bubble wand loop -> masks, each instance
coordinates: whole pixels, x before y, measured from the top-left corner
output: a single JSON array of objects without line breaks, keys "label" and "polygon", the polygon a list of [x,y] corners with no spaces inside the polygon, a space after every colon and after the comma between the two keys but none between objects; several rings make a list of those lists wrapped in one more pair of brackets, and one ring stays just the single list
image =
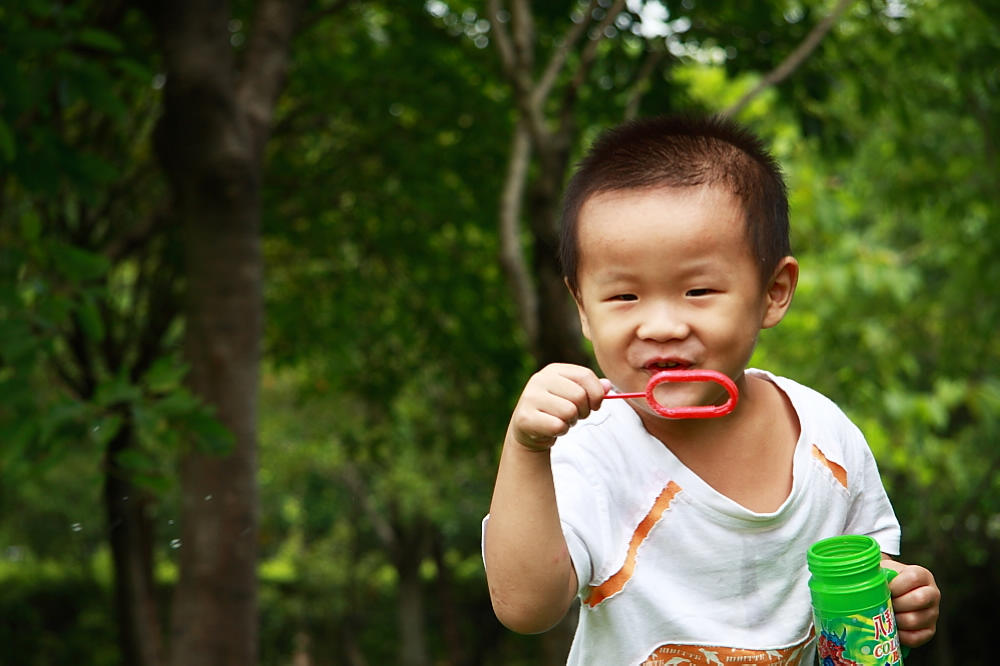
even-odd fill
[{"label": "bubble wand loop", "polygon": [[[683,419],[710,418],[726,415],[734,409],[738,401],[738,390],[735,384],[728,376],[713,370],[667,370],[654,374],[647,384],[645,393],[610,393],[605,395],[605,399],[615,399],[644,398],[652,409],[658,414],[666,418]],[[661,404],[654,396],[654,389],[661,384],[671,382],[713,382],[723,386],[729,395],[729,399],[722,405],[667,407]]]}]

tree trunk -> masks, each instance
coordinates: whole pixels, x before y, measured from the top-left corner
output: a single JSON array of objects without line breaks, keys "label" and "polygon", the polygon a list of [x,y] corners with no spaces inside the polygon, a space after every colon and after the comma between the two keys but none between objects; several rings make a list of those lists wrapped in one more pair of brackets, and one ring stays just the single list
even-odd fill
[{"label": "tree trunk", "polygon": [[115,579],[114,591],[121,658],[124,663],[136,666],[161,666],[164,662],[162,631],[153,574],[153,525],[147,513],[148,504],[145,492],[135,487],[124,470],[116,463],[116,455],[131,446],[134,430],[126,424],[110,441],[105,462],[104,499]]},{"label": "tree trunk", "polygon": [[[187,211],[185,224],[189,288],[186,322],[185,351],[192,368],[189,382],[194,392],[216,408],[218,418],[234,435],[232,451],[227,455],[190,451],[183,456],[180,467],[182,489],[181,518],[180,578],[174,598],[172,661],[178,666],[250,665],[257,661],[256,551],[257,527],[256,446],[256,401],[259,342],[262,321],[261,274],[257,230],[257,198],[248,177],[221,182],[221,190],[238,193],[239,203],[227,219],[225,202],[200,201],[201,205]],[[190,184],[191,190],[210,191],[203,182]],[[216,215],[203,215],[215,209]]]},{"label": "tree trunk", "polygon": [[263,0],[257,3],[255,20],[241,70],[229,40],[230,8],[228,2],[151,1],[149,11],[161,41],[167,78],[164,94],[164,113],[157,128],[157,151],[173,190],[175,220],[182,230],[185,253],[186,286],[184,351],[191,368],[189,384],[232,435],[232,448],[224,453],[193,448],[184,452],[180,465],[181,501],[180,576],[173,601],[171,661],[178,666],[251,666],[258,661],[256,577],[258,502],[256,482],[256,427],[259,351],[263,320],[259,180],[273,109],[287,70],[287,52],[301,3]]},{"label": "tree trunk", "polygon": [[460,623],[460,611],[455,595],[455,583],[450,566],[446,560],[444,538],[440,531],[436,529],[433,538],[433,555],[437,571],[437,602],[441,610],[441,620],[443,639],[447,650],[448,662],[451,666],[464,666],[470,663],[462,638]]},{"label": "tree trunk", "polygon": [[346,661],[347,666],[369,666],[358,640],[358,633],[355,629],[352,621],[341,629],[341,653]]},{"label": "tree trunk", "polygon": [[426,537],[425,530],[430,529],[419,522],[409,525],[398,523],[394,526],[395,537],[392,558],[399,577],[397,614],[399,635],[399,652],[398,663],[404,666],[428,666],[430,662],[426,641],[426,616],[420,569],[426,549]]},{"label": "tree trunk", "polygon": [[404,666],[428,666],[429,662],[425,637],[425,611],[419,570],[420,562],[419,558],[402,564],[398,569],[399,575],[399,602],[398,610],[400,655],[398,663]]},{"label": "tree trunk", "polygon": [[549,135],[546,145],[539,146],[539,172],[528,202],[528,216],[533,242],[532,266],[537,290],[537,359],[540,366],[555,362],[565,362],[589,366],[591,362],[582,345],[583,340],[576,308],[566,287],[558,256],[560,207],[562,182],[568,167],[568,146],[559,145],[564,142],[559,135]]},{"label": "tree trunk", "polygon": [[[191,365],[190,384],[193,391],[216,409],[217,418],[233,433],[233,448],[225,455],[190,450],[183,455],[180,466],[182,492],[181,513],[180,578],[174,598],[172,661],[180,666],[252,664],[256,662],[256,549],[257,525],[256,450],[256,411],[259,343],[262,321],[261,268],[258,234],[258,203],[255,178],[248,162],[230,154],[228,168],[189,171],[191,177],[177,189],[185,195],[179,208],[184,226],[188,288],[186,308],[185,355]],[[238,132],[224,132],[220,138],[229,144]]]},{"label": "tree trunk", "polygon": [[189,449],[181,458],[181,512],[180,578],[174,596],[172,623],[172,661],[179,666],[242,666],[257,663],[256,553],[257,513],[255,433],[258,349],[262,323],[261,266],[258,236],[259,222],[258,177],[249,131],[235,104],[232,56],[225,34],[229,8],[211,14],[180,10],[163,12],[171,18],[164,33],[168,80],[165,92],[165,112],[158,131],[159,152],[174,190],[176,219],[184,231],[186,285],[184,354],[191,366],[189,382],[193,392],[215,408],[218,419],[233,435],[233,448],[226,456]]}]

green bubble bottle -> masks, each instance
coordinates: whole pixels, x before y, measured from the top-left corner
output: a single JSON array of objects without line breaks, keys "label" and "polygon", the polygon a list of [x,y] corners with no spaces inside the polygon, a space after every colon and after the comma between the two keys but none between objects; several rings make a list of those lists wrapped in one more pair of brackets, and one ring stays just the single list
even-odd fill
[{"label": "green bubble bottle", "polygon": [[881,567],[882,554],[878,544],[872,537],[857,535],[844,535],[824,539],[813,544],[807,552],[807,562],[811,577],[809,581],[818,646],[819,663],[823,666],[902,666],[902,656],[888,584],[896,572]]}]

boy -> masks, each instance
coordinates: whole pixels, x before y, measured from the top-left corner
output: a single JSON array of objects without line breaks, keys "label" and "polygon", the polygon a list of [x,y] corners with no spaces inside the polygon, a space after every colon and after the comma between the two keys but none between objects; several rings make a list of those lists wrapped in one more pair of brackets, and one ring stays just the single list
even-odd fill
[{"label": "boy", "polygon": [[[584,366],[549,365],[530,378],[514,410],[505,439],[490,514],[484,525],[484,558],[494,610],[501,621],[516,632],[539,633],[558,623],[578,595],[582,611],[569,659],[570,664],[813,664],[815,656],[805,552],[817,539],[849,533],[873,535],[886,555],[898,555],[899,527],[864,438],[830,400],[790,380],[746,368],[761,329],[776,326],[790,306],[799,270],[789,250],[787,196],[779,168],[753,135],[723,119],[657,118],[629,123],[602,135],[582,162],[565,194],[561,256],[566,282],[578,306],[580,322],[606,380]],[[720,418],[690,420],[661,418],[643,399],[602,401],[607,391],[642,392],[652,374],[671,369],[711,369],[727,374],[740,389],[734,411]],[[902,571],[890,585],[902,644],[912,646],[927,642],[935,631],[940,593],[929,570],[886,560],[886,565]],[[666,406],[722,404],[728,396],[718,384],[677,382],[660,385],[656,398]]]}]

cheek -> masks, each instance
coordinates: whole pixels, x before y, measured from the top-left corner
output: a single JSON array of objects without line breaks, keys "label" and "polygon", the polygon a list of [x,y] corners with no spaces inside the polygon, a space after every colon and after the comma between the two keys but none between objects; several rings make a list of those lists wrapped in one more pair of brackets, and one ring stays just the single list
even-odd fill
[{"label": "cheek", "polygon": [[630,344],[634,337],[631,333],[631,329],[628,323],[622,318],[617,318],[613,316],[590,316],[585,336],[592,344],[595,354],[599,355],[603,352],[604,356],[611,356],[619,354]]},{"label": "cheek", "polygon": [[581,311],[579,316],[582,334],[587,340],[592,340],[591,332],[590,330],[589,321],[586,315]]},{"label": "cheek", "polygon": [[760,331],[760,321],[756,318],[757,312],[744,311],[737,314],[718,313],[710,322],[706,321],[704,330],[714,332],[714,336],[719,344],[739,348],[746,346],[755,347]]},{"label": "cheek", "polygon": [[579,320],[582,333],[586,339],[591,340],[592,338],[590,320],[586,310],[581,303],[580,297],[578,294],[574,294],[574,301],[576,305]]}]

